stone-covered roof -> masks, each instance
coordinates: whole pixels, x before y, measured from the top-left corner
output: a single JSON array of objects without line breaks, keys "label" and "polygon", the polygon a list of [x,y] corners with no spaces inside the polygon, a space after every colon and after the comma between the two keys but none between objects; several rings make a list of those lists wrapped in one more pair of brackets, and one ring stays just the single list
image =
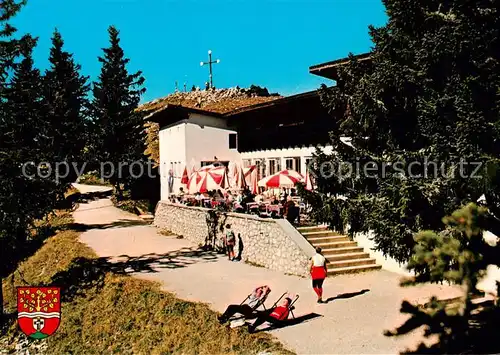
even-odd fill
[{"label": "stone-covered roof", "polygon": [[233,88],[227,89],[199,90],[188,92],[179,92],[151,101],[140,106],[138,110],[145,111],[150,115],[160,111],[170,105],[178,106],[216,113],[221,114],[225,114],[241,108],[272,101],[282,97],[276,94],[261,96],[249,89]]}]

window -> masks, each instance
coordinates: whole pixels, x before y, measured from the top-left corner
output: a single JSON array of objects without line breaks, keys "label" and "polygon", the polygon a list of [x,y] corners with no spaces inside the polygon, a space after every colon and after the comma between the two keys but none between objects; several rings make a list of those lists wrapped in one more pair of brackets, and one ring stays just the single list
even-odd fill
[{"label": "window", "polygon": [[246,168],[250,167],[252,164],[251,165],[251,160],[249,159],[244,159],[243,162],[243,167]]},{"label": "window", "polygon": [[298,172],[299,173],[301,173],[301,166],[300,161],[301,163],[300,157],[294,157],[292,158],[287,158],[285,159],[286,167],[287,170],[294,170]]},{"label": "window", "polygon": [[269,174],[272,175],[280,171],[280,160],[276,158],[274,158],[269,160]]},{"label": "window", "polygon": [[258,176],[258,180],[261,180],[265,175],[265,161],[263,160],[257,160],[256,163],[256,167]]},{"label": "window", "polygon": [[293,158],[294,160],[294,170],[298,172],[298,173],[302,173],[301,168],[301,158],[299,157],[295,157]]},{"label": "window", "polygon": [[238,134],[233,133],[229,134],[229,149],[237,149],[237,135]]}]

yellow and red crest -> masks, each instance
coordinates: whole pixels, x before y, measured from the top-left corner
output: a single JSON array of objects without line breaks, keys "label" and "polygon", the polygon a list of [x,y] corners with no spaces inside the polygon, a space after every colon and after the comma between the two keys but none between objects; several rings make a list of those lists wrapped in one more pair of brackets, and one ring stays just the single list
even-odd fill
[{"label": "yellow and red crest", "polygon": [[20,329],[28,336],[35,339],[43,339],[53,334],[57,329],[60,323],[61,313],[61,296],[59,287],[17,287],[17,293],[18,315],[18,321]]}]

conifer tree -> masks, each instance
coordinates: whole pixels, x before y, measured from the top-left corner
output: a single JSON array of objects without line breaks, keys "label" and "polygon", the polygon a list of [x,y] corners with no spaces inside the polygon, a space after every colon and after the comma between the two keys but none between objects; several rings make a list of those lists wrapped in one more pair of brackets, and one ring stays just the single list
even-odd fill
[{"label": "conifer tree", "polygon": [[[348,229],[349,234],[372,231],[377,249],[401,262],[409,261],[414,243],[413,235],[420,230],[438,230],[441,225],[441,216],[450,214],[462,205],[476,200],[483,194],[487,195],[490,209],[500,205],[498,197],[500,173],[498,174],[500,150],[500,63],[498,53],[500,46],[500,1],[416,1],[384,0],[389,22],[384,27],[370,29],[373,46],[369,60],[362,61],[352,56],[348,64],[338,69],[339,77],[336,87],[321,89],[322,101],[334,116],[339,127],[331,133],[334,154],[318,154],[316,176],[319,194],[310,200],[315,204],[314,215],[317,220],[329,222],[332,227],[341,231]],[[340,141],[341,136],[351,137],[350,146]]]},{"label": "conifer tree", "polygon": [[[43,83],[39,70],[34,68],[31,53],[37,41],[28,35],[18,39],[14,39],[15,29],[7,23],[20,9],[23,4],[7,0],[0,2],[1,15],[0,46],[0,96],[0,182],[0,253],[0,281],[14,269],[24,245],[27,241],[29,230],[35,220],[44,217],[54,206],[58,194],[51,179],[39,178],[34,164],[46,161],[50,163],[52,156],[46,144],[50,140],[42,95]],[[42,176],[48,172],[46,166],[41,168]],[[3,296],[0,292],[0,306],[3,305]],[[0,316],[4,313],[0,308]]]},{"label": "conifer tree", "polygon": [[[500,302],[473,302],[474,296],[479,294],[477,287],[480,280],[486,273],[488,265],[500,266],[500,245],[489,244],[483,237],[483,231],[499,231],[500,221],[486,208],[472,203],[454,212],[451,216],[443,218],[445,229],[439,233],[428,231],[421,232],[415,237],[416,242],[414,253],[409,263],[409,269],[416,272],[418,276],[405,280],[402,284],[407,287],[423,283],[444,281],[463,286],[464,292],[463,297],[451,303],[433,297],[425,307],[413,305],[404,300],[401,311],[411,316],[404,324],[394,331],[387,331],[386,335],[392,336],[406,334],[422,326],[426,328],[426,337],[438,336],[439,341],[432,346],[428,346],[422,343],[414,353],[420,354],[429,353],[452,354],[475,353],[498,353],[500,349],[498,342],[498,332],[500,328]],[[497,281],[497,294],[500,294],[500,283]]]},{"label": "conifer tree", "polygon": [[[53,35],[49,58],[50,68],[45,72],[44,99],[47,106],[47,115],[53,139],[50,143],[50,147],[53,152],[55,162],[81,163],[83,151],[86,143],[87,127],[87,117],[89,105],[87,95],[89,88],[87,82],[88,78],[80,75],[81,66],[75,63],[73,55],[63,50],[64,42],[60,33],[56,30]],[[72,166],[68,171],[69,175],[62,182],[75,182],[75,170]],[[67,171],[60,171],[65,175]]]},{"label": "conifer tree", "polygon": [[[13,229],[19,231],[19,226],[16,219],[20,216],[16,212],[9,209],[15,198],[13,188],[18,177],[12,170],[14,164],[11,155],[11,151],[6,143],[9,136],[13,134],[9,115],[10,110],[6,100],[6,94],[9,87],[9,72],[14,68],[14,63],[19,56],[22,49],[29,45],[29,35],[19,39],[13,38],[16,30],[9,22],[20,10],[24,4],[24,1],[18,2],[14,0],[1,0],[0,5],[0,114],[0,179],[2,182],[0,185],[0,259],[4,261],[0,265],[0,283],[6,275],[8,268],[7,264],[11,245],[15,243],[16,236],[12,234]],[[1,287],[0,290],[0,317],[3,317],[3,295]]]},{"label": "conifer tree", "polygon": [[[143,160],[144,131],[142,114],[136,111],[142,94],[146,91],[143,87],[144,79],[141,72],[130,74],[127,69],[129,59],[125,58],[123,50],[120,45],[119,32],[115,27],[111,26],[108,31],[110,39],[110,46],[103,49],[104,55],[98,59],[102,65],[99,80],[93,85],[93,96],[92,107],[94,122],[93,132],[96,144],[93,148],[97,159],[103,164],[113,163],[114,173],[109,179],[115,187],[120,198],[122,192],[121,184],[126,182],[130,172],[128,164]],[[104,171],[109,175],[109,171]]]}]

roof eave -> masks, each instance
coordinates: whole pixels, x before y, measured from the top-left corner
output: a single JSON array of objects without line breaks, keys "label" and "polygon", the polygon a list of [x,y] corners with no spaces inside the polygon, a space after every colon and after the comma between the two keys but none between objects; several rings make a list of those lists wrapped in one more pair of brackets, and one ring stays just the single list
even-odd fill
[{"label": "roof eave", "polygon": [[179,114],[188,119],[189,113],[195,113],[215,117],[222,117],[223,115],[219,113],[204,110],[182,106],[180,105],[168,104],[163,107],[147,115],[144,119],[148,121],[160,123],[159,121],[163,121],[163,117],[170,113],[175,114]]},{"label": "roof eave", "polygon": [[263,108],[270,107],[278,105],[294,100],[309,97],[311,97],[319,95],[318,90],[314,90],[312,91],[306,92],[290,96],[284,97],[274,100],[267,102],[257,104],[240,108],[229,112],[223,115],[224,117],[228,117],[236,115],[241,113],[246,112],[257,110]]},{"label": "roof eave", "polygon": [[[315,75],[323,77],[334,80],[338,80],[338,68],[347,65],[351,60],[350,56],[332,61],[315,65],[309,67],[309,73]],[[371,53],[362,53],[364,54],[355,55],[353,58],[361,62],[369,60],[372,58]]]}]

